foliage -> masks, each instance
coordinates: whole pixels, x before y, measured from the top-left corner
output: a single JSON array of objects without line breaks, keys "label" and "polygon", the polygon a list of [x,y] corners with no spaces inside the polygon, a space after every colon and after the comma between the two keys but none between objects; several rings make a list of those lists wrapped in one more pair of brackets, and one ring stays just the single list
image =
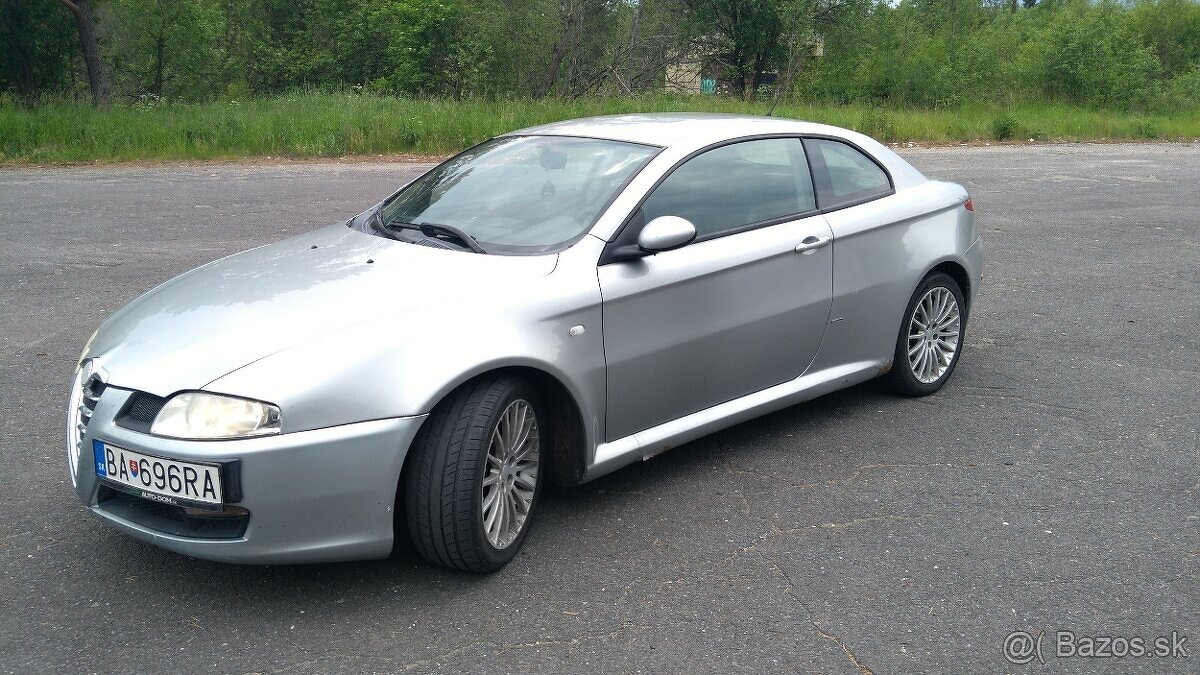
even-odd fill
[{"label": "foliage", "polygon": [[1083,2],[1074,2],[1056,12],[1033,32],[1032,39],[1022,45],[1017,53],[1025,87],[1030,90],[1041,89],[1045,96],[1064,100],[1087,101],[1101,105],[1124,108],[1147,99],[1155,76],[1161,67],[1157,59],[1132,29],[1128,14],[1109,2],[1093,5]]},{"label": "foliage", "polygon": [[75,27],[72,16],[56,3],[21,0],[0,0],[0,89],[21,96],[33,96],[47,91],[76,93],[73,69],[78,58],[76,54],[78,39],[74,33]]},{"label": "foliage", "polygon": [[[532,125],[589,115],[635,112],[696,111],[762,114],[768,105],[764,102],[747,102],[731,97],[662,95],[612,98],[545,99],[463,100],[404,98],[363,93],[299,92],[248,101],[181,104],[150,99],[98,109],[82,101],[45,99],[31,106],[3,105],[0,99],[0,162],[63,162],[236,158],[252,156],[287,157],[330,157],[392,153],[448,154],[497,134]],[[975,104],[952,109],[883,108],[836,104],[806,104],[784,101],[775,110],[777,116],[811,120],[856,129],[885,141],[984,142],[994,138],[1072,140],[1200,137],[1200,117],[1193,112],[1128,114],[1060,104],[1019,104],[1002,108]]]},{"label": "foliage", "polygon": [[869,108],[863,114],[859,123],[854,128],[861,133],[880,139],[894,139],[896,135],[896,128],[889,111],[878,108]]},{"label": "foliage", "polygon": [[[0,0],[0,153],[33,161],[103,158],[235,156],[245,154],[324,155],[364,152],[447,151],[491,133],[575,113],[653,109],[746,110],[761,113],[778,104],[778,112],[851,126],[885,139],[939,140],[1193,136],[1200,117],[1200,0],[707,0],[91,0],[100,49],[118,105],[108,111],[85,112],[89,83],[73,18],[57,0]],[[683,98],[662,95],[667,68],[698,67],[742,101],[722,96]]]},{"label": "foliage", "polygon": [[[385,94],[488,98],[635,94],[660,90],[667,65],[695,61],[717,65],[726,90],[753,99],[778,73],[787,95],[812,100],[951,107],[974,101],[1001,103],[1052,100],[1122,109],[1179,109],[1194,104],[1194,72],[1200,65],[1200,0],[1051,0],[1017,3],[1004,0],[819,0],[163,0],[93,0],[102,50],[117,98],[132,101],[149,96],[175,101],[204,101],[274,95],[298,88],[360,88]],[[79,96],[86,91],[86,80],[70,15],[56,0],[0,0],[0,89],[25,100],[44,94]],[[811,56],[818,43],[824,56]]]},{"label": "foliage", "polygon": [[893,104],[950,107],[973,101],[1004,103],[1052,100],[1120,109],[1187,106],[1188,73],[1200,64],[1200,3],[1195,0],[1136,0],[1131,3],[1078,0],[1039,3],[1031,8],[1011,11],[1007,2],[995,6],[962,0],[904,0],[896,5],[881,2],[831,30],[826,37],[825,57],[808,69],[796,87],[801,96],[842,101],[885,101]]},{"label": "foliage", "polygon": [[216,6],[203,0],[111,0],[100,7],[99,21],[106,27],[107,47],[107,65],[114,87],[128,96],[182,99],[197,99],[207,94],[207,84],[217,78],[221,62],[221,34],[217,30],[220,18]]},{"label": "foliage", "polygon": [[1003,141],[1013,138],[1017,132],[1018,120],[1008,112],[999,113],[993,120],[991,130],[992,138],[999,141]]}]

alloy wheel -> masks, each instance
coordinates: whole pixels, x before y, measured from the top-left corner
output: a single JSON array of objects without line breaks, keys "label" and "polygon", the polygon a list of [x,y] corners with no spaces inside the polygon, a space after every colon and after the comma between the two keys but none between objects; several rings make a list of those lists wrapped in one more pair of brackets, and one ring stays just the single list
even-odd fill
[{"label": "alloy wheel", "polygon": [[491,437],[487,457],[487,467],[482,483],[482,515],[485,532],[491,545],[498,549],[506,548],[517,538],[530,514],[537,484],[539,467],[539,427],[533,408],[525,399],[518,399],[511,402],[500,416]]},{"label": "alloy wheel", "polygon": [[957,300],[951,290],[943,286],[935,286],[925,293],[914,309],[908,331],[908,358],[910,369],[918,381],[925,384],[937,382],[948,370],[958,349],[960,330],[960,312]]}]

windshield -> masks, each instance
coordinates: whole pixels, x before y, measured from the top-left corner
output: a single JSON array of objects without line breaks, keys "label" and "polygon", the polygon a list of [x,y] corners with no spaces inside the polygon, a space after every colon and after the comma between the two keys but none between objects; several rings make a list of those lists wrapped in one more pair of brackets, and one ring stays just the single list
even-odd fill
[{"label": "windshield", "polygon": [[512,136],[493,139],[470,149],[431,170],[384,204],[380,214],[384,226],[391,227],[403,224],[451,226],[467,234],[489,251],[540,253],[572,241],[588,230],[617,191],[657,152],[658,148],[624,142],[570,137],[540,136]]}]

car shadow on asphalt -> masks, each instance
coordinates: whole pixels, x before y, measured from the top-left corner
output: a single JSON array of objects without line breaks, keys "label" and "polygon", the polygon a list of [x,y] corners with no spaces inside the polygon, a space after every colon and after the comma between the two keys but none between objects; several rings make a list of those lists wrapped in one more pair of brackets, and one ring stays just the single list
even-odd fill
[{"label": "car shadow on asphalt", "polygon": [[854,416],[897,400],[869,383],[831,394],[725,429],[581,486],[570,488],[548,486],[544,492],[538,522],[519,557],[509,566],[493,575],[482,576],[442,568],[421,560],[403,534],[391,556],[385,560],[299,565],[238,565],[191,559],[112,533],[94,553],[102,569],[117,570],[139,583],[139,594],[199,599],[225,595],[223,602],[285,607],[337,598],[352,605],[398,594],[416,603],[446,601],[445,594],[471,593],[498,583],[510,583],[513,577],[535,581],[548,565],[562,566],[557,561],[571,556],[564,551],[538,549],[573,539],[580,545],[577,523],[593,521],[601,510],[633,519],[643,512],[638,497],[711,476],[714,465],[731,466],[775,461],[770,455],[782,452],[771,444],[784,436],[804,439],[803,450],[819,453],[830,445],[831,426],[839,418]]}]

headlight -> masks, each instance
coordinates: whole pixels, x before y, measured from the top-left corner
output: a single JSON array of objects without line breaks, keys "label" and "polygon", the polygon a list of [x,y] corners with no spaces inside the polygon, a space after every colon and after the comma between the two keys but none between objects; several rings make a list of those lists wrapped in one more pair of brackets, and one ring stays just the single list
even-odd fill
[{"label": "headlight", "polygon": [[92,362],[88,360],[83,362],[76,370],[68,400],[67,435],[68,460],[71,480],[73,487],[77,485],[77,470],[81,443],[87,425],[83,422],[81,413],[83,384],[91,374]]},{"label": "headlight", "polygon": [[196,392],[177,394],[168,401],[157,415],[151,427],[151,433],[160,436],[189,439],[227,439],[275,434],[279,433],[281,428],[281,417],[279,409],[271,404],[228,396]]},{"label": "headlight", "polygon": [[91,334],[91,335],[85,343],[77,363],[83,364],[84,359],[88,356],[91,346],[97,335],[99,328]]}]

